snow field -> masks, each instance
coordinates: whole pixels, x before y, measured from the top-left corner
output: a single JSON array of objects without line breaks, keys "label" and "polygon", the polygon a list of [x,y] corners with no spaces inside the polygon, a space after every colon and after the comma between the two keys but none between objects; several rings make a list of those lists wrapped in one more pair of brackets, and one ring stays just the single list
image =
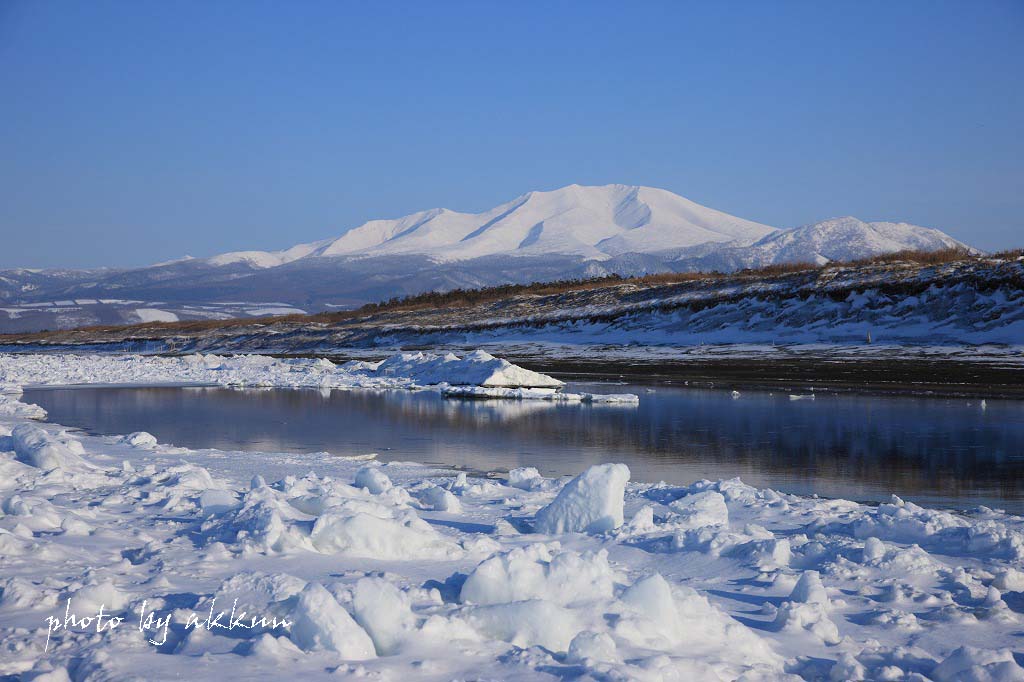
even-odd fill
[{"label": "snow field", "polygon": [[[126,437],[93,437],[32,420],[36,414],[8,393],[0,404],[0,677],[72,680],[197,678],[230,680],[275,677],[446,680],[454,679],[751,680],[802,679],[1021,680],[1019,635],[1024,604],[1024,519],[984,507],[964,514],[919,507],[898,498],[875,508],[843,500],[810,499],[754,488],[735,480],[678,485],[630,483],[626,466],[600,463],[567,480],[549,480],[529,468],[513,470],[506,480],[481,479],[411,464],[380,465],[342,458],[182,449],[137,432]],[[125,622],[117,627],[63,625],[67,611],[94,619],[100,607]]]}]

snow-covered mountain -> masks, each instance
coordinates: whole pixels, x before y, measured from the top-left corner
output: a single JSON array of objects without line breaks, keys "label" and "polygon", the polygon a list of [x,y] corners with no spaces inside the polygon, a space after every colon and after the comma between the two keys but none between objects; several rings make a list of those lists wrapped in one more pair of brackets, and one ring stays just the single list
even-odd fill
[{"label": "snow-covered mountain", "polygon": [[831,261],[852,260],[905,250],[922,250],[929,251],[950,248],[968,248],[964,244],[938,230],[904,223],[882,222],[867,223],[856,218],[847,216],[823,221],[791,230],[778,231],[765,237],[748,248],[760,263],[799,262],[812,262],[823,264]]},{"label": "snow-covered mountain", "polygon": [[208,258],[186,258],[130,270],[57,271],[19,270],[0,271],[0,332],[148,321],[201,319],[332,310],[419,292],[619,274],[627,276],[670,271],[697,270],[728,271],[783,262],[849,260],[908,249],[938,249],[964,245],[938,230],[900,223],[867,223],[854,218],[838,218],[785,231],[707,208],[665,190],[639,186],[615,185],[592,187],[573,185],[556,190],[531,192],[480,214],[434,209],[396,219],[370,221],[331,239],[297,245],[282,251],[239,251]]},{"label": "snow-covered mountain", "polygon": [[749,245],[731,244],[713,248],[707,246],[681,250],[671,261],[677,269],[730,271],[745,268],[752,268],[781,263],[809,263],[824,264],[835,261],[848,261],[907,250],[933,251],[951,248],[958,248],[974,252],[976,250],[938,230],[905,223],[883,222],[864,222],[852,216],[830,219],[792,229],[778,230]]},{"label": "snow-covered mountain", "polygon": [[344,256],[427,255],[438,261],[468,260],[488,256],[569,255],[600,261],[624,253],[648,253],[709,243],[731,243],[748,244],[775,232],[776,228],[732,216],[701,205],[667,191],[648,187],[622,185],[590,186],[571,185],[557,190],[530,192],[482,213],[462,213],[441,208],[422,211],[398,219],[368,221],[335,239],[299,245],[279,252],[246,251],[224,254],[208,260],[216,266],[243,261],[257,267],[272,267],[306,258]]}]

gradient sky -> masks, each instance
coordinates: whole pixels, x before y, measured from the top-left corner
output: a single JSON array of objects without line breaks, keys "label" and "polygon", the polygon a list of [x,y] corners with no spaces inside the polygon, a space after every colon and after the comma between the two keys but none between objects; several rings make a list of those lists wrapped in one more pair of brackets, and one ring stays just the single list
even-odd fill
[{"label": "gradient sky", "polygon": [[642,184],[666,188],[700,203],[750,219],[786,228],[838,215],[906,221],[936,227],[985,250],[1024,245],[1024,4],[1021,0],[858,2],[353,2],[45,1],[0,0],[0,267],[127,266],[242,249],[275,249],[337,235],[367,219],[394,217],[434,206],[480,211],[533,189],[551,189],[568,184]]}]

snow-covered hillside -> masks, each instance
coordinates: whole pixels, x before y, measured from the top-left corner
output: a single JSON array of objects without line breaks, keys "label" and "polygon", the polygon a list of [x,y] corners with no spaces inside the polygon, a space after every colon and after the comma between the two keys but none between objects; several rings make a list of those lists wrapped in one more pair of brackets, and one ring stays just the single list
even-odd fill
[{"label": "snow-covered hillside", "polygon": [[907,250],[933,251],[953,248],[974,251],[967,245],[938,230],[904,223],[882,222],[864,222],[854,217],[846,216],[827,220],[788,230],[775,231],[751,245],[730,244],[722,247],[684,250],[674,262],[677,266],[686,265],[684,269],[729,271],[744,268],[752,268],[781,263],[808,263],[823,264],[835,261],[848,261]]},{"label": "snow-covered hillside", "polygon": [[[1024,347],[1024,258],[976,257],[929,266],[910,262],[830,266],[774,275],[751,273],[644,280],[529,289],[518,295],[496,292],[474,304],[449,304],[442,299],[331,318],[296,318],[253,324],[240,321],[200,330],[148,327],[56,332],[41,341],[48,347],[100,346],[110,349],[163,351],[329,353],[343,347],[420,347],[439,344],[522,342],[561,343],[608,346],[634,343],[677,347],[706,344],[864,344],[869,334],[875,343],[917,346],[934,344],[963,345],[996,344]],[[8,337],[8,342],[25,342],[24,338]]]}]

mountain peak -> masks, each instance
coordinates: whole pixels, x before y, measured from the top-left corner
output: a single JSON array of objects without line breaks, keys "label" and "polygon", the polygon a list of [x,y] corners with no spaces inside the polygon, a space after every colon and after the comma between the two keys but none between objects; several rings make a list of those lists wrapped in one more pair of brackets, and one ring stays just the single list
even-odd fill
[{"label": "mountain peak", "polygon": [[635,185],[614,184],[595,186],[573,184],[555,189],[531,191],[485,212],[473,214],[437,208],[390,220],[372,220],[343,233],[339,238],[299,245],[280,252],[235,252],[208,259],[214,265],[244,262],[256,268],[272,267],[307,257],[362,257],[392,255],[426,255],[436,260],[453,261],[489,256],[563,255],[602,260],[627,252],[645,253],[712,242],[750,243],[776,230],[772,227],[738,218],[692,202],[669,191]]}]

